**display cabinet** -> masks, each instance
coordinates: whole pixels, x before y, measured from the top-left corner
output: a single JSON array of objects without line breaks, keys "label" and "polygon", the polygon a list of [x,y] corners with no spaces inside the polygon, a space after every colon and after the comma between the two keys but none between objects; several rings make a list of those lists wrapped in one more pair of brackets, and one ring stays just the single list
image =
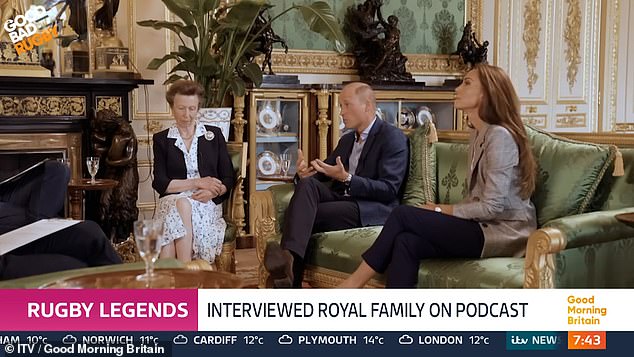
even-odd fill
[{"label": "display cabinet", "polygon": [[[453,101],[455,86],[439,86],[435,87],[427,86],[373,86],[377,100],[377,116],[388,123],[406,131],[416,129],[423,121],[432,120],[438,130],[463,130],[462,112],[455,109]],[[320,140],[320,157],[326,152],[331,151],[337,144],[341,135],[345,134],[347,130],[340,114],[339,97],[342,87],[337,87],[330,90],[331,121],[330,142],[326,140]]]},{"label": "display cabinet", "polygon": [[248,114],[250,151],[249,160],[249,190],[263,190],[273,185],[287,182],[291,182],[296,170],[297,150],[301,149],[308,156],[308,135],[309,115],[308,111],[310,90],[286,89],[255,89],[248,92],[249,99]]}]

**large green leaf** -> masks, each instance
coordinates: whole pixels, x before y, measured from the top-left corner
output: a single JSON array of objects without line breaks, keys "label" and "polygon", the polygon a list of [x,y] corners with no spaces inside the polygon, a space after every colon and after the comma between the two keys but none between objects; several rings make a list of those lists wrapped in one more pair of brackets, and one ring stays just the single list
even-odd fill
[{"label": "large green leaf", "polygon": [[147,69],[153,70],[157,70],[160,66],[169,60],[174,59],[178,59],[179,57],[178,55],[171,53],[173,54],[168,54],[164,56],[161,58],[153,58],[147,66]]},{"label": "large green leaf", "polygon": [[176,66],[175,65],[169,73],[173,73],[179,71],[184,71],[192,73],[197,74],[200,72],[200,68],[196,67],[195,63],[194,63],[190,61],[181,61],[183,62],[179,62]]},{"label": "large green leaf", "polygon": [[301,12],[306,23],[308,24],[311,31],[318,33],[334,44],[336,51],[340,53],[345,52],[345,39],[335,14],[327,3],[322,1],[318,1],[308,5],[297,5]]},{"label": "large green leaf", "polygon": [[260,68],[260,66],[255,63],[249,62],[251,63],[245,63],[247,64],[242,67],[242,71],[247,78],[257,87],[258,87],[262,84],[263,78],[263,74]]},{"label": "large green leaf", "polygon": [[187,11],[194,13],[198,12],[200,7],[199,5],[201,0],[172,0],[178,7]]},{"label": "large green leaf", "polygon": [[195,38],[198,36],[198,30],[196,26],[194,25],[188,25],[184,27],[183,26],[182,31],[183,33],[190,38],[194,39]]},{"label": "large green leaf", "polygon": [[261,10],[273,7],[267,3],[248,0],[242,0],[237,4],[230,7],[228,14],[219,21],[222,27],[234,30],[236,29],[243,32],[248,30],[259,14]]},{"label": "large green leaf", "polygon": [[138,25],[146,27],[151,27],[158,30],[163,29],[167,29],[178,34],[183,33],[185,26],[182,22],[159,21],[157,20],[145,20],[137,22]]},{"label": "large green leaf", "polygon": [[195,60],[197,56],[196,52],[190,48],[182,45],[178,47],[178,55],[182,57],[182,58],[186,60],[195,61]]},{"label": "large green leaf", "polygon": [[189,25],[194,23],[194,18],[191,13],[185,7],[180,4],[180,1],[172,0],[161,0],[169,10],[177,16],[182,19],[185,24]]},{"label": "large green leaf", "polygon": [[232,92],[234,96],[244,96],[246,89],[246,85],[243,79],[237,76],[235,76],[230,80],[230,84],[231,92]]},{"label": "large green leaf", "polygon": [[163,84],[166,85],[170,84],[178,80],[183,79],[187,79],[187,77],[176,74],[172,74],[165,80]]},{"label": "large green leaf", "polygon": [[203,7],[203,12],[206,13],[210,11],[214,11],[218,8],[219,2],[219,0],[204,0]]}]

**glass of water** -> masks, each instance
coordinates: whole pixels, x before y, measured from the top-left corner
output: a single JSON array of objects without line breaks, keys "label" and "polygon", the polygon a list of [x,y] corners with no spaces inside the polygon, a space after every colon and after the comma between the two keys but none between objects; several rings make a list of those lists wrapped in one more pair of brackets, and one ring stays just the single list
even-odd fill
[{"label": "glass of water", "polygon": [[281,170],[282,176],[287,176],[288,172],[290,168],[291,160],[291,154],[287,152],[285,152],[280,155],[281,165]]},{"label": "glass of water", "polygon": [[95,184],[96,183],[95,178],[99,168],[99,157],[87,157],[86,162],[89,173],[91,175],[91,179],[90,184]]},{"label": "glass of water", "polygon": [[134,223],[134,232],[136,245],[138,249],[139,254],[145,263],[146,270],[145,274],[136,276],[136,280],[141,281],[150,282],[159,276],[154,271],[154,262],[158,259],[161,247],[161,240],[163,233],[163,224],[162,220],[155,220],[150,219],[146,220],[139,220]]}]

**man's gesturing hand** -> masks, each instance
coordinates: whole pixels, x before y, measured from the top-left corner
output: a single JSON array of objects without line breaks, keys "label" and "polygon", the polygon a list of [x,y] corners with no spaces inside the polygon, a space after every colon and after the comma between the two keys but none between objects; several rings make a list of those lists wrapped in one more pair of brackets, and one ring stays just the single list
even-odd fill
[{"label": "man's gesturing hand", "polygon": [[331,165],[327,164],[321,160],[316,159],[311,162],[312,167],[318,172],[322,173],[331,178],[342,182],[346,180],[348,173],[342,163],[339,155],[336,159],[336,165]]},{"label": "man's gesturing hand", "polygon": [[315,174],[316,173],[315,169],[311,166],[308,165],[304,158],[304,157],[303,153],[301,149],[298,149],[298,157],[296,165],[297,169],[297,173],[300,178],[303,178],[311,176]]}]

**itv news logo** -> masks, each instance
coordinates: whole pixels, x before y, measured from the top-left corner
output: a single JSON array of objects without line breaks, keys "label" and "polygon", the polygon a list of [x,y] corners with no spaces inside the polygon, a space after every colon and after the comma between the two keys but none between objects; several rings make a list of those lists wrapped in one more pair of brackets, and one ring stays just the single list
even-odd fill
[{"label": "itv news logo", "polygon": [[3,26],[15,48],[16,53],[20,55],[29,51],[50,41],[58,36],[58,29],[56,24],[50,27],[51,20],[46,10],[43,6],[32,6],[24,15],[18,15],[13,18],[6,21]]}]

